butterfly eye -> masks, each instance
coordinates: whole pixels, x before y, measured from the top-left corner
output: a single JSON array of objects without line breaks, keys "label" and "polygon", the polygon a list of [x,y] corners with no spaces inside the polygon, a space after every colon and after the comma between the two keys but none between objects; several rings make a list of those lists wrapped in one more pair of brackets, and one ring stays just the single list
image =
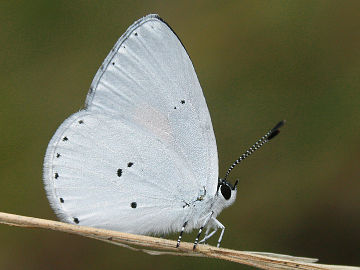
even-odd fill
[{"label": "butterfly eye", "polygon": [[227,185],[221,185],[221,193],[226,200],[229,200],[231,197],[231,188]]}]

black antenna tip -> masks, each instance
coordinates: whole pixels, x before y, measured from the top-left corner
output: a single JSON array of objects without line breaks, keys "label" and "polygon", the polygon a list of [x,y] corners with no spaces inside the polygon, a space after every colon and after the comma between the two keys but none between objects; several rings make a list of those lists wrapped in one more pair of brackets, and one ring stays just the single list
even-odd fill
[{"label": "black antenna tip", "polygon": [[272,132],[267,139],[267,140],[271,140],[272,139],[280,133],[280,130],[276,130]]},{"label": "black antenna tip", "polygon": [[280,133],[280,130],[279,129],[284,125],[286,121],[284,120],[280,121],[271,131],[271,134],[269,135],[267,139],[270,140],[272,139]]},{"label": "black antenna tip", "polygon": [[283,126],[286,122],[286,120],[283,120],[279,122],[272,130],[273,133],[276,129],[277,130]]}]

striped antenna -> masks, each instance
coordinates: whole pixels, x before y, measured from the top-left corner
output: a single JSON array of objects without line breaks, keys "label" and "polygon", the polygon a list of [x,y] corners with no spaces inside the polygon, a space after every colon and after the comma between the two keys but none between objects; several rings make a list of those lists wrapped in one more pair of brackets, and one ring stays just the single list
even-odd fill
[{"label": "striped antenna", "polygon": [[266,143],[272,139],[280,133],[279,127],[280,128],[281,127],[285,124],[285,120],[282,120],[273,128],[262,137],[253,145],[243,154],[231,165],[226,174],[223,180],[225,181],[232,170],[233,168],[243,160],[249,156],[264,145]]}]

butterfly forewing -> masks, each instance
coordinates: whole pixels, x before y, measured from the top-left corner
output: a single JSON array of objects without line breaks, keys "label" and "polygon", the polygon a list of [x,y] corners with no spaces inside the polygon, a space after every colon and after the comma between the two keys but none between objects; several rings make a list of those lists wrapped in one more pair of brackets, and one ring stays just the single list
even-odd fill
[{"label": "butterfly forewing", "polygon": [[207,186],[209,193],[212,194],[216,191],[218,172],[218,161],[216,143],[210,116],[202,90],[190,59],[181,42],[171,28],[156,15],[149,15],[133,24],[117,42],[97,73],[92,84],[87,99],[86,105],[88,109],[116,115],[121,115],[130,121],[141,124],[165,142],[170,144],[186,161],[189,167],[194,173],[200,186]]}]

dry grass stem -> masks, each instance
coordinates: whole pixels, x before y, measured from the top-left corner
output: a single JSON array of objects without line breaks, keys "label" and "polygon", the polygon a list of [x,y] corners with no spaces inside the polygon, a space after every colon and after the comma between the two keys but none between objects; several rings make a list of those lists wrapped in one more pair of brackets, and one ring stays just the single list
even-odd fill
[{"label": "dry grass stem", "polygon": [[[75,234],[99,240],[118,245],[138,251],[142,251],[152,255],[164,255],[168,254],[182,256],[196,256],[214,258],[230,261],[255,267],[262,269],[296,269],[327,270],[331,269],[335,270],[360,270],[360,267],[343,266],[327,265],[315,263],[318,260],[314,259],[277,254],[245,251],[240,251],[222,248],[218,248],[208,245],[199,245],[193,252],[193,243],[182,242],[180,247],[176,248],[176,241],[147,236],[130,234],[121,232],[76,225],[55,221],[17,215],[0,212],[0,223],[15,226],[33,228],[41,228]],[[137,246],[137,248],[131,246]]]}]

